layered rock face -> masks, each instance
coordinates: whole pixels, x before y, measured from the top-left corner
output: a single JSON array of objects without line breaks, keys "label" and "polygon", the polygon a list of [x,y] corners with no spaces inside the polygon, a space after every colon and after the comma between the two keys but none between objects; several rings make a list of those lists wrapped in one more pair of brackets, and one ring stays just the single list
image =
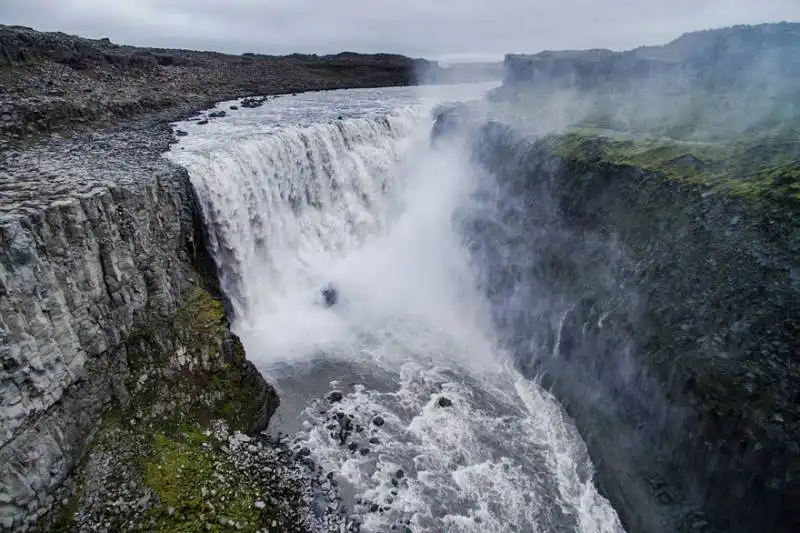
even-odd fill
[{"label": "layered rock face", "polygon": [[[220,304],[206,297],[202,287],[215,288],[215,275],[204,250],[202,224],[187,173],[158,159],[159,143],[145,145],[151,149],[136,152],[135,134],[104,142],[94,139],[78,157],[60,154],[58,143],[22,155],[4,154],[6,173],[0,181],[4,194],[0,223],[0,458],[0,525],[5,529],[23,530],[51,507],[53,490],[61,484],[80,459],[105,410],[115,406],[134,416],[189,416],[203,411],[209,416],[223,408],[234,425],[247,430],[262,429],[278,404],[274,392],[244,358],[240,343],[229,331]],[[138,171],[126,174],[127,180],[111,180],[114,170],[125,175],[124,156],[115,168],[110,148],[117,141],[128,147],[125,153],[138,159]],[[49,171],[72,180],[68,192],[60,191],[56,180],[48,180]],[[212,375],[217,375],[217,391],[211,390]]]}]

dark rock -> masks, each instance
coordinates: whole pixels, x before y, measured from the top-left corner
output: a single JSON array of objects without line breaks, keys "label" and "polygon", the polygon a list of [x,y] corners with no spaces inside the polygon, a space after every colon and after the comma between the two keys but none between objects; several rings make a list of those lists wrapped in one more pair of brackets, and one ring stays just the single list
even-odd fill
[{"label": "dark rock", "polygon": [[227,115],[226,111],[222,110],[218,111],[216,111],[208,113],[208,117],[213,118],[221,118],[226,116]]},{"label": "dark rock", "polygon": [[[598,488],[611,501],[628,531],[671,532],[688,529],[687,509],[702,509],[710,531],[794,531],[800,526],[800,509],[788,503],[800,497],[800,463],[792,459],[791,444],[800,441],[800,416],[795,403],[800,394],[800,366],[788,347],[797,337],[800,296],[787,273],[797,262],[799,220],[794,203],[727,194],[702,183],[670,177],[621,161],[617,163],[589,154],[563,156],[521,129],[494,120],[479,127],[472,144],[474,158],[496,177],[492,191],[476,191],[475,198],[491,215],[466,222],[471,250],[483,273],[502,342],[525,375],[542,377],[542,383],[561,401],[581,432],[596,466]],[[544,358],[531,357],[531,345],[555,356]],[[730,505],[732,492],[747,506]],[[662,479],[656,491],[649,483],[653,475]],[[508,306],[511,297],[520,304]]]},{"label": "dark rock", "polygon": [[205,125],[209,123],[209,121],[205,119],[201,120],[200,120],[196,123],[199,125]]},{"label": "dark rock", "polygon": [[335,305],[338,301],[338,291],[333,284],[329,284],[320,291],[323,297],[324,303],[326,307],[331,307]]},{"label": "dark rock", "polygon": [[183,130],[176,130],[175,133],[176,136],[181,137],[189,135],[187,134],[189,133]]},{"label": "dark rock", "polygon": [[351,452],[356,452],[358,449],[359,448],[358,443],[353,442],[355,443],[350,443],[348,447]]},{"label": "dark rock", "polygon": [[369,454],[369,451],[371,451],[367,448],[362,448],[360,449],[360,453],[361,455],[365,455]]},{"label": "dark rock", "polygon": [[327,400],[331,403],[335,403],[339,402],[343,399],[343,395],[342,392],[338,391],[331,391],[327,396]]},{"label": "dark rock", "polygon": [[235,106],[231,106],[230,109],[233,110],[238,110],[239,108],[240,107],[233,105]]},{"label": "dark rock", "polygon": [[395,473],[395,477],[398,479],[402,479],[404,476],[405,475],[403,470],[402,469],[398,469]]},{"label": "dark rock", "polygon": [[384,425],[384,423],[385,423],[383,418],[379,416],[376,416],[372,421],[375,426],[380,427]]},{"label": "dark rock", "polygon": [[452,406],[452,401],[448,398],[443,396],[439,398],[437,404],[441,407],[448,407]]}]

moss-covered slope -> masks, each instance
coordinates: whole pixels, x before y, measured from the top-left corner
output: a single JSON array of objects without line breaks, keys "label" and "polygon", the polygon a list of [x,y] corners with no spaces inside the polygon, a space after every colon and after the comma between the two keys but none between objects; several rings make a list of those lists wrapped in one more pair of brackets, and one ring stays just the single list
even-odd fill
[{"label": "moss-covered slope", "polygon": [[294,531],[292,523],[298,521],[289,510],[301,500],[301,490],[280,476],[278,451],[235,430],[250,432],[263,429],[277,406],[277,396],[245,358],[240,341],[231,334],[222,304],[199,287],[187,291],[180,307],[173,315],[138,325],[117,354],[127,363],[127,377],[116,392],[117,403],[106,413],[84,459],[60,495],[60,508],[41,522],[41,530],[88,531],[101,526],[114,531],[151,530],[156,531],[253,531],[280,525],[283,531]]},{"label": "moss-covered slope", "polygon": [[500,331],[523,371],[544,377],[574,417],[598,468],[597,481],[632,532],[721,531],[728,532],[795,531],[800,521],[795,502],[800,496],[800,409],[800,366],[797,348],[800,337],[800,222],[797,192],[798,159],[795,137],[766,135],[723,142],[692,143],[582,129],[536,139],[495,121],[478,128],[473,144],[475,159],[493,174],[491,193],[477,195],[483,206],[469,230],[476,257],[503,259],[486,265],[486,290],[496,309]]},{"label": "moss-covered slope", "polygon": [[575,128],[563,134],[547,136],[545,141],[554,153],[567,159],[596,163],[601,162],[635,167],[650,172],[656,172],[669,179],[707,186],[716,191],[751,199],[759,199],[795,205],[800,204],[800,128],[779,132],[748,135],[733,139],[699,142],[644,135],[636,135],[599,129]]}]

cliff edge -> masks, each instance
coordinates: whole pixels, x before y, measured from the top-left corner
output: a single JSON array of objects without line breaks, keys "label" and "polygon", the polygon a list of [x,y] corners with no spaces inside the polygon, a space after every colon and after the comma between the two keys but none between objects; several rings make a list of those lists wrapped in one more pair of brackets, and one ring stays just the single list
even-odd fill
[{"label": "cliff edge", "polygon": [[68,140],[56,139],[26,150],[0,152],[0,320],[0,416],[2,420],[0,436],[0,524],[4,530],[23,531],[34,527],[54,504],[57,490],[78,465],[101,422],[113,411],[124,420],[137,424],[198,423],[217,417],[244,431],[262,430],[278,404],[276,394],[244,356],[240,341],[229,331],[222,305],[210,295],[219,296],[213,262],[206,254],[201,214],[187,173],[159,157],[171,141],[167,126]]}]

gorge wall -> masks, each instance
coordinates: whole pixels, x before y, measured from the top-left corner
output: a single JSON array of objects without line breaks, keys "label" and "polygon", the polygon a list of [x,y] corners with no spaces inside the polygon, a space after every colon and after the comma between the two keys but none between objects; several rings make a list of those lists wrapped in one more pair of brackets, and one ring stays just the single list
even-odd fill
[{"label": "gorge wall", "polygon": [[495,124],[480,130],[475,155],[501,181],[501,200],[489,210],[501,214],[501,225],[479,218],[472,221],[473,251],[487,266],[486,290],[495,303],[496,319],[520,367],[530,376],[541,375],[574,417],[597,464],[599,484],[632,531],[794,531],[800,518],[793,503],[800,495],[798,460],[800,369],[797,350],[800,282],[796,261],[800,240],[796,212],[712,193],[706,188],[684,184],[636,167],[564,158]]},{"label": "gorge wall", "polygon": [[273,390],[245,358],[240,342],[229,330],[222,306],[208,292],[219,295],[213,261],[206,255],[202,218],[187,172],[159,158],[169,140],[168,128],[138,136],[136,131],[107,137],[92,136],[83,147],[57,141],[22,152],[2,154],[0,225],[0,475],[0,528],[24,532],[52,507],[55,492],[80,461],[106,413],[112,409],[133,422],[195,421],[216,416],[228,420],[233,427],[251,431],[264,428],[278,401]]},{"label": "gorge wall", "polygon": [[[597,51],[559,53],[507,57],[506,82],[483,102],[440,109],[433,136],[466,135],[476,162],[488,173],[475,195],[476,208],[465,215],[464,233],[483,272],[483,288],[492,301],[496,326],[521,371],[552,389],[575,420],[596,465],[596,480],[631,532],[788,532],[800,529],[800,447],[800,322],[800,251],[798,121],[795,78],[782,76],[776,64],[790,70],[798,68],[799,25],[787,24],[689,34],[663,47],[628,53]],[[732,68],[731,57],[746,57],[771,73],[764,86],[747,85],[749,73]],[[622,59],[646,54],[665,57],[678,50],[685,57],[643,69]],[[673,85],[661,81],[685,82],[687,108],[675,105]],[[653,114],[645,114],[635,104],[637,90],[651,97]],[[737,90],[775,97],[767,109]],[[711,65],[701,77],[690,73],[701,65]]]}]

